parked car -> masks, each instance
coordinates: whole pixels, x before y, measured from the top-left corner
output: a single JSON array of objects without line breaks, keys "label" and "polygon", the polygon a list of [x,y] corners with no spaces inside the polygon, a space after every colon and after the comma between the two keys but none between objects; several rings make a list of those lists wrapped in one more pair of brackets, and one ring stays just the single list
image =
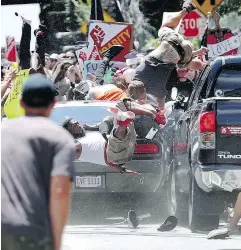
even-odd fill
[{"label": "parked car", "polygon": [[[161,128],[152,140],[137,137],[137,143],[134,156],[132,161],[126,165],[127,169],[139,172],[141,176],[122,174],[118,173],[111,167],[85,162],[74,161],[74,179],[72,189],[73,199],[73,205],[76,199],[78,200],[83,193],[137,193],[141,194],[146,193],[153,195],[161,196],[162,194],[166,171],[167,153],[163,154],[167,144],[163,138]],[[51,119],[61,125],[66,118],[73,118],[77,120],[82,124],[94,125],[101,121],[110,114],[107,110],[107,107],[117,104],[115,102],[97,101],[70,101],[56,104],[51,116]],[[148,119],[146,119],[144,127],[139,127],[142,132],[146,129],[147,133],[152,126],[150,123],[148,126]],[[91,131],[87,131],[87,133],[95,133]]]},{"label": "parked car", "polygon": [[175,215],[180,219],[188,218],[190,228],[193,232],[197,230],[211,230],[219,227],[219,218],[226,205],[234,203],[237,192],[241,190],[241,77],[241,56],[220,57],[209,63],[201,73],[195,84],[194,89],[187,103],[183,105],[182,112],[179,111],[173,122],[173,140],[170,140],[171,144],[170,156],[169,171],[166,177],[167,183],[167,201],[169,213]]}]

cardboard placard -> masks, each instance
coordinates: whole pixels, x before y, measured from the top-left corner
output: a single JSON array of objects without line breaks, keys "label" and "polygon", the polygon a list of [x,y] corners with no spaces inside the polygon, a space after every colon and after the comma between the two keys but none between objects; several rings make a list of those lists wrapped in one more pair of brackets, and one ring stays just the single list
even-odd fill
[{"label": "cardboard placard", "polygon": [[22,107],[20,105],[20,101],[22,89],[22,85],[24,81],[28,78],[29,74],[29,69],[25,69],[27,70],[20,70],[17,77],[16,78],[15,77],[14,84],[11,90],[4,106],[4,110],[7,117],[10,118],[16,118],[21,116],[24,115],[24,111]]},{"label": "cardboard placard", "polygon": [[232,51],[232,55],[233,55],[237,54],[237,50],[235,50],[241,46],[240,37],[237,35],[233,36],[229,37],[231,38],[226,39],[221,42],[214,44],[207,44],[208,52],[208,57],[211,58],[215,58],[221,55],[224,55],[229,52]]},{"label": "cardboard placard", "polygon": [[[84,79],[86,79],[87,75],[87,73],[90,73],[95,74],[95,73],[99,66],[102,62],[102,60],[88,60],[84,62]],[[109,66],[113,68],[114,67],[120,69],[121,69],[126,67],[126,63],[125,62],[121,62],[111,61],[109,65]]]},{"label": "cardboard placard", "polygon": [[84,61],[91,60],[102,60],[102,53],[113,45],[120,45],[124,46],[123,51],[112,60],[114,61],[121,62],[125,62],[125,55],[131,51],[133,47],[133,24],[125,23],[110,22],[94,21],[93,20],[89,22],[88,29],[88,43],[89,43],[88,47],[76,51],[76,54],[79,60],[80,65],[83,65]]}]

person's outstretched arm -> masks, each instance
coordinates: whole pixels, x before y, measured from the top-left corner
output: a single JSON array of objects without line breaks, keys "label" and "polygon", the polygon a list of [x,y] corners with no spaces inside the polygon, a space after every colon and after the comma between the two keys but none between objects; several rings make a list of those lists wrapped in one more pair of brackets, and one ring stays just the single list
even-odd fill
[{"label": "person's outstretched arm", "polygon": [[162,25],[162,27],[167,27],[173,29],[175,29],[179,24],[182,19],[187,13],[185,10],[183,10],[179,12],[172,17],[167,22]]},{"label": "person's outstretched arm", "polygon": [[28,23],[24,21],[23,20],[22,33],[22,34],[19,47],[19,58],[20,62],[19,64],[21,69],[29,69],[31,66],[31,55],[30,51],[31,33],[31,25]]}]

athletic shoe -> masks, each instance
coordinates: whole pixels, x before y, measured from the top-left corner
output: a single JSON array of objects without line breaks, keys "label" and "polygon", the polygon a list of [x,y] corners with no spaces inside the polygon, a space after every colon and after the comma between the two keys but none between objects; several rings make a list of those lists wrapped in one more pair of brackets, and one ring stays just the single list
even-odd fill
[{"label": "athletic shoe", "polygon": [[222,229],[217,229],[212,231],[207,235],[207,239],[223,239],[229,237],[230,233],[230,230],[227,228],[220,228]]},{"label": "athletic shoe", "polygon": [[114,45],[112,46],[108,49],[103,52],[102,54],[103,58],[105,57],[110,61],[121,52],[124,48],[124,46],[120,45]]},{"label": "athletic shoe", "polygon": [[177,226],[178,220],[175,216],[169,216],[164,222],[157,230],[161,232],[170,231],[172,230]]},{"label": "athletic shoe", "polygon": [[137,228],[139,224],[139,223],[136,213],[132,210],[131,209],[128,213],[128,219],[129,225],[133,227],[133,228]]}]

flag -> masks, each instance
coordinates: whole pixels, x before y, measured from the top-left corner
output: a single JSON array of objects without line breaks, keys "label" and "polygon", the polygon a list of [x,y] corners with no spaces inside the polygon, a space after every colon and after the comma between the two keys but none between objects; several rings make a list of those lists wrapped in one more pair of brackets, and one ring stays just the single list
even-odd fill
[{"label": "flag", "polygon": [[92,0],[91,3],[91,13],[90,20],[97,20],[104,21],[103,11],[102,8],[101,4],[101,0]]},{"label": "flag", "polygon": [[[115,19],[114,19],[105,11],[103,11],[104,19],[105,22],[116,22]],[[86,34],[87,32],[87,28],[89,20],[85,21],[83,25],[82,25],[80,29],[83,34]]]},{"label": "flag", "polygon": [[118,0],[114,0],[114,2],[113,9],[114,7],[112,14],[113,12],[113,17],[116,21],[117,22],[125,22],[122,14],[120,8],[120,4]]},{"label": "flag", "polygon": [[17,50],[16,45],[15,38],[10,36],[7,36],[6,39],[6,59],[10,62],[17,62]]}]

